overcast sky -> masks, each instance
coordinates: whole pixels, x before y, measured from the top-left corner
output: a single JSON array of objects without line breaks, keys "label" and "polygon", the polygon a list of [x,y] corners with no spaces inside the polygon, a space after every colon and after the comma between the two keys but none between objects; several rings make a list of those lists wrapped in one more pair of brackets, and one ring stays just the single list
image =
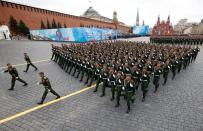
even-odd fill
[{"label": "overcast sky", "polygon": [[180,19],[184,18],[188,18],[189,21],[194,22],[200,22],[201,19],[203,19],[203,0],[92,0],[89,2],[90,0],[6,0],[9,1],[19,3],[42,8],[61,12],[78,16],[84,13],[84,12],[90,5],[102,15],[111,18],[113,17],[113,11],[116,10],[118,14],[118,19],[128,25],[135,25],[136,20],[137,8],[139,8],[140,18],[140,25],[144,19],[145,23],[151,26],[152,26],[156,23],[158,15],[160,15],[161,20],[166,20],[169,14],[170,14],[172,23],[173,25],[177,23]]}]

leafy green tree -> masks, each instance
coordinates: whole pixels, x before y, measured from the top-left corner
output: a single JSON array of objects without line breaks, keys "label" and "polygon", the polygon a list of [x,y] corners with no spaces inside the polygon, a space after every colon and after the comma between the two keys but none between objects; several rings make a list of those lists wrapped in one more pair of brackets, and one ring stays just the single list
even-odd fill
[{"label": "leafy green tree", "polygon": [[52,28],[57,28],[57,23],[56,25],[55,19],[53,19],[52,24]]},{"label": "leafy green tree", "polygon": [[64,22],[64,28],[67,28],[66,24]]},{"label": "leafy green tree", "polygon": [[62,28],[61,23],[59,21],[57,27],[60,28]]},{"label": "leafy green tree", "polygon": [[41,29],[46,29],[45,25],[42,19],[41,21]]},{"label": "leafy green tree", "polygon": [[20,20],[18,25],[19,33],[23,34],[24,35],[30,34],[29,33],[29,29],[26,25],[22,20]]},{"label": "leafy green tree", "polygon": [[18,24],[16,19],[12,16],[10,16],[9,22],[9,26],[11,31],[17,33],[18,31]]},{"label": "leafy green tree", "polygon": [[47,18],[47,29],[51,29],[51,26]]}]

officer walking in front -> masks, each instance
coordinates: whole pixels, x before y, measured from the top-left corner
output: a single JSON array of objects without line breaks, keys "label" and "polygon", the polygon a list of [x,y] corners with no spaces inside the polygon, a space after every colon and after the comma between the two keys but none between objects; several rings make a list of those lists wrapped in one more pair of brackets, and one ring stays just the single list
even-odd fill
[{"label": "officer walking in front", "polygon": [[38,70],[36,66],[32,63],[28,55],[26,54],[28,53],[24,53],[24,58],[27,63],[27,66],[25,71],[23,72],[27,72],[29,68],[30,64],[34,69],[35,67],[35,71],[37,71]]},{"label": "officer walking in front", "polygon": [[25,83],[24,84],[23,86],[27,86],[28,84],[23,80],[19,77],[18,72],[15,67],[13,67],[9,62],[7,65],[7,70],[3,71],[6,73],[6,72],[10,72],[9,73],[12,77],[11,84],[11,88],[7,90],[14,90],[15,82],[17,80],[21,82],[21,83]]},{"label": "officer walking in front", "polygon": [[39,75],[41,79],[41,82],[38,84],[42,84],[44,86],[45,90],[44,92],[41,100],[38,104],[43,104],[44,101],[49,91],[56,96],[58,97],[56,99],[60,98],[60,95],[53,90],[51,86],[51,84],[49,80],[44,74],[44,72],[40,72]]}]

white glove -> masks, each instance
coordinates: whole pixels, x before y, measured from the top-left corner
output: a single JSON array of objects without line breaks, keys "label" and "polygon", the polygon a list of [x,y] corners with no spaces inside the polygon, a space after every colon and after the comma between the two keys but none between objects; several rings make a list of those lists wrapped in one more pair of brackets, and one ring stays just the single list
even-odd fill
[{"label": "white glove", "polygon": [[38,85],[40,85],[40,82],[35,83]]},{"label": "white glove", "polygon": [[19,77],[16,77],[17,80]]}]

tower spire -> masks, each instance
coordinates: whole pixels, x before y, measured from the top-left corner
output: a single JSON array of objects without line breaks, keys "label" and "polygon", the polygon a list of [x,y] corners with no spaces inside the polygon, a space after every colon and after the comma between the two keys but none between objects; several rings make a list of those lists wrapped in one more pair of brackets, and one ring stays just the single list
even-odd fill
[{"label": "tower spire", "polygon": [[114,10],[113,15],[113,20],[116,24],[118,21],[117,14],[116,10]]},{"label": "tower spire", "polygon": [[160,15],[158,15],[157,24],[158,26],[160,23]]},{"label": "tower spire", "polygon": [[167,22],[169,25],[170,23],[170,15],[168,15]]},{"label": "tower spire", "polygon": [[137,9],[137,13],[136,22],[136,26],[139,26],[139,9]]}]

